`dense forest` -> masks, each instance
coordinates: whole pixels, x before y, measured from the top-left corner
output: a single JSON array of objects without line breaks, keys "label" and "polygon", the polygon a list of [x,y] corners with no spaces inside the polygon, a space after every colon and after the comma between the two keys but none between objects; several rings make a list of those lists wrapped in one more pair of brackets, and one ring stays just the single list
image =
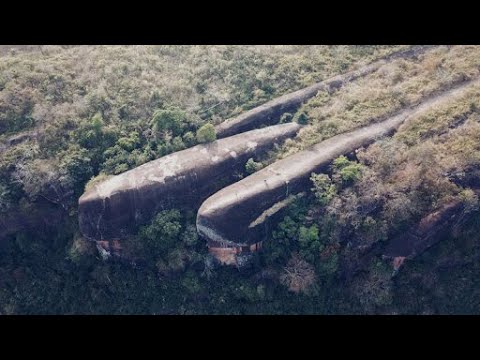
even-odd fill
[{"label": "dense forest", "polygon": [[[295,112],[282,114],[277,123],[293,121],[304,125],[298,135],[259,158],[247,160],[238,180],[326,139],[378,122],[463,85],[461,92],[412,117],[393,134],[335,159],[329,167],[311,175],[309,188],[291,200],[260,250],[245,267],[219,266],[195,228],[196,208],[164,210],[122,242],[127,258],[99,251],[94,242],[84,238],[78,228],[78,198],[88,189],[109,178],[172,153],[215,140],[215,125],[278,97],[340,74],[361,68],[410,46],[96,46],[0,46],[0,314],[467,314],[480,312],[480,251],[478,201],[480,153],[480,84],[475,81],[480,75],[480,46],[436,46],[415,57],[392,59],[373,72],[332,91],[320,91]],[[393,259],[387,256],[391,240],[399,238],[431,214],[460,203],[459,220],[433,243],[411,256]]]}]

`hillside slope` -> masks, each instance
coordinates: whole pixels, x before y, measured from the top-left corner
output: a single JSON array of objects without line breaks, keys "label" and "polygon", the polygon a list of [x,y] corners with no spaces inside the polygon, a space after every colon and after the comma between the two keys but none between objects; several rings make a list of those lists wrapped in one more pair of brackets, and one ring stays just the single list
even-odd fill
[{"label": "hillside slope", "polygon": [[[385,314],[479,313],[478,286],[480,253],[477,178],[480,162],[480,90],[476,84],[412,118],[393,135],[334,159],[306,179],[303,195],[291,199],[267,233],[262,249],[243,270],[218,267],[195,230],[196,209],[164,209],[122,243],[122,259],[110,256],[119,249],[117,242],[92,244],[79,235],[77,202],[86,187],[172,153],[189,148],[204,140],[200,130],[206,123],[217,125],[281,96],[329,78],[360,68],[410,46],[87,46],[67,47],[45,46],[39,51],[2,51],[0,62],[0,314],[252,314],[260,313]],[[395,59],[338,88],[320,90],[299,108],[280,115],[281,120],[305,124],[299,135],[260,158],[250,159],[235,177],[240,183],[276,161],[289,158],[322,141],[367,127],[480,77],[480,46],[436,46],[411,58]],[[436,234],[426,230],[451,209],[455,209],[455,221],[446,223],[441,237],[429,238],[414,257],[402,247],[420,234]],[[387,247],[393,238],[396,246]]]}]

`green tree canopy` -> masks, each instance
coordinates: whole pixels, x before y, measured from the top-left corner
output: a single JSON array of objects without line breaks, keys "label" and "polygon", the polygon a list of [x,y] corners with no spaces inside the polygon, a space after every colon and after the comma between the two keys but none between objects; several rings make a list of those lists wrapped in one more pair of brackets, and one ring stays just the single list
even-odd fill
[{"label": "green tree canopy", "polygon": [[177,210],[165,210],[157,214],[151,222],[150,224],[145,226],[140,229],[140,236],[145,246],[145,250],[154,256],[164,254],[175,246],[175,244],[178,240],[178,237],[182,229],[181,220],[181,213]]},{"label": "green tree canopy", "polygon": [[184,128],[188,121],[186,113],[180,109],[176,108],[171,108],[169,109],[165,109],[157,110],[154,114],[152,118],[151,123],[154,133],[157,137],[163,134],[168,131],[174,136],[181,135]]},{"label": "green tree canopy", "polygon": [[214,127],[212,124],[208,123],[199,128],[196,134],[197,141],[200,143],[206,143],[211,142],[216,140],[216,132]]}]

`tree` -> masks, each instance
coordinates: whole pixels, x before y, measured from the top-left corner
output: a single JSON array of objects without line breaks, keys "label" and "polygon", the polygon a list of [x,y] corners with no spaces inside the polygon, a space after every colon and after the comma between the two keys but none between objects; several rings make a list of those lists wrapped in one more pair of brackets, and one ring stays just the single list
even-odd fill
[{"label": "tree", "polygon": [[154,134],[158,137],[164,136],[166,132],[170,132],[174,136],[181,135],[182,131],[185,126],[187,122],[187,116],[184,111],[177,108],[172,108],[168,109],[156,110],[151,121],[151,126],[152,124]]},{"label": "tree", "polygon": [[181,239],[186,246],[191,247],[197,244],[198,240],[198,234],[195,225],[191,224],[190,224],[186,226],[186,228],[181,237]]},{"label": "tree", "polygon": [[368,313],[377,313],[380,308],[390,305],[393,301],[393,295],[392,270],[386,263],[378,262],[372,262],[369,267],[369,271],[352,284],[351,288],[353,293],[352,295],[358,299],[364,310]]},{"label": "tree", "polygon": [[139,134],[135,131],[130,133],[128,137],[122,137],[117,140],[117,144],[122,148],[127,151],[132,151],[139,145],[140,141]]},{"label": "tree", "polygon": [[154,256],[162,255],[173,248],[178,240],[178,237],[182,229],[181,220],[181,213],[177,210],[165,210],[158,213],[153,219],[149,225],[143,226],[140,230],[140,238],[144,243],[146,252]]},{"label": "tree", "polygon": [[68,177],[70,178],[74,191],[79,195],[84,189],[84,184],[92,178],[94,174],[94,171],[91,165],[91,159],[88,150],[82,148],[75,144],[59,154],[60,161],[59,170],[63,178]]},{"label": "tree", "polygon": [[104,125],[103,117],[102,117],[101,113],[96,113],[92,118],[90,123],[92,128],[95,132],[99,133],[101,132]]},{"label": "tree", "polygon": [[297,293],[309,293],[312,286],[316,280],[316,276],[315,271],[313,266],[301,258],[298,254],[294,253],[285,268],[283,273],[280,277],[281,283],[286,286],[291,291]]},{"label": "tree", "polygon": [[301,248],[300,255],[305,259],[313,263],[319,256],[321,250],[325,247],[321,244],[319,236],[319,228],[315,225],[313,225],[309,227],[301,226],[299,229],[298,240]]},{"label": "tree", "polygon": [[[90,150],[93,153],[89,156],[93,159],[97,157],[97,154],[101,154],[105,149],[114,144],[117,139],[117,135],[115,131],[113,131],[105,126],[102,114],[98,113],[88,120],[81,122],[80,126],[74,131],[74,138],[80,146]],[[55,138],[60,135],[55,134],[51,137]],[[48,144],[48,148],[52,145]]]},{"label": "tree", "polygon": [[15,172],[12,174],[15,181],[22,185],[23,189],[30,199],[34,199],[40,196],[46,197],[44,196],[49,193],[53,185],[57,182],[58,176],[58,165],[55,160],[36,159],[35,160],[17,164]]},{"label": "tree", "polygon": [[196,137],[197,141],[200,143],[206,143],[211,142],[216,140],[216,133],[215,129],[213,125],[209,123],[207,123],[197,130]]}]

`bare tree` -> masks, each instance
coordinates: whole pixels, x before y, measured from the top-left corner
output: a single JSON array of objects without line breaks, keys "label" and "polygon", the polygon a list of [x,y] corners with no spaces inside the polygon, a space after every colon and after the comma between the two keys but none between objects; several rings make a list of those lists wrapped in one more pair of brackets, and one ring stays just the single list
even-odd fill
[{"label": "bare tree", "polygon": [[283,285],[287,286],[290,291],[297,293],[303,292],[304,293],[308,293],[311,287],[316,281],[316,275],[313,266],[304,260],[296,253],[294,253],[289,261],[287,265],[284,269],[284,273],[280,276],[280,280]]}]

